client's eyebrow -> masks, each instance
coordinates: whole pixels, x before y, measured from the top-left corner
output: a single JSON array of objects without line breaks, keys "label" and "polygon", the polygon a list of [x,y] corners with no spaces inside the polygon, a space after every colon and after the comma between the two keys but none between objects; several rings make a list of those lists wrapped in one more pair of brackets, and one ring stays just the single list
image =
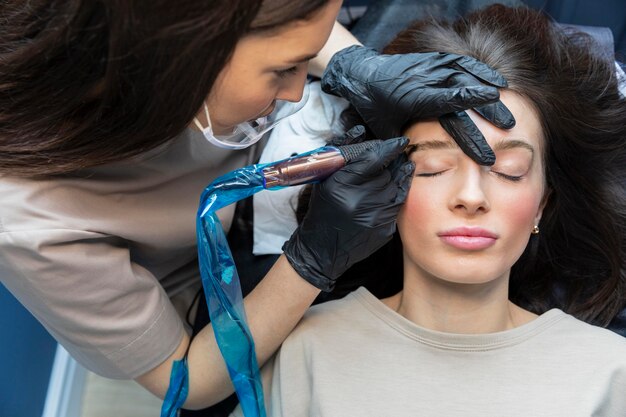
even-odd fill
[{"label": "client's eyebrow", "polygon": [[[459,146],[454,142],[450,141],[432,140],[409,144],[405,150],[405,152],[409,155],[415,151],[417,151],[447,149],[455,149]],[[521,148],[527,149],[534,155],[534,147],[525,141],[516,139],[506,140],[502,139],[497,142],[493,148],[494,151]]]},{"label": "client's eyebrow", "polygon": [[416,151],[432,150],[445,149],[454,149],[459,148],[457,144],[453,142],[448,140],[444,141],[438,140],[430,140],[428,141],[424,141],[417,143],[411,143],[406,147],[405,152],[409,155]]},{"label": "client's eyebrow", "polygon": [[527,142],[522,140],[514,139],[506,140],[502,139],[498,142],[497,142],[493,148],[494,151],[511,149],[518,148],[523,148],[529,150],[534,156],[534,149],[532,145]]}]

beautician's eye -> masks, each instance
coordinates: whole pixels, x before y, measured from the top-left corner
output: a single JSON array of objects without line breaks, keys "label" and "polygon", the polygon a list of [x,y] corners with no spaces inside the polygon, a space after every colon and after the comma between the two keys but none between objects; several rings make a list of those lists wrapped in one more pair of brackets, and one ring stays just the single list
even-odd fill
[{"label": "beautician's eye", "polygon": [[275,72],[278,77],[283,78],[297,73],[298,71],[298,67],[296,66],[294,66],[289,68],[281,70],[276,70]]}]

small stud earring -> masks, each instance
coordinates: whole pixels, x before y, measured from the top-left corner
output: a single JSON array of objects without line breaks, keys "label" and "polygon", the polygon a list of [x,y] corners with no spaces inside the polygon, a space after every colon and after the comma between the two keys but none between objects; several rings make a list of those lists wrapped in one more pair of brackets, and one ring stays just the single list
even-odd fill
[{"label": "small stud earring", "polygon": [[531,233],[535,235],[539,234],[540,231],[538,225],[534,225],[536,226],[533,226]]}]

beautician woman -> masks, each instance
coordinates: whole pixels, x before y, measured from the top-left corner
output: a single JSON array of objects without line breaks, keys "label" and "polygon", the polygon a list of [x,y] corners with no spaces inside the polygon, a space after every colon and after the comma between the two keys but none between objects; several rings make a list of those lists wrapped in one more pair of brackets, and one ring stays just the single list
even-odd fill
[{"label": "beautician woman", "polygon": [[[188,353],[190,391],[184,408],[199,408],[215,403],[233,391],[210,328],[205,328],[191,343],[175,305],[199,287],[195,240],[195,213],[201,191],[214,177],[253,162],[254,152],[238,149],[242,136],[232,134],[236,126],[272,113],[277,101],[300,102],[309,60],[317,56],[329,37],[341,3],[337,0],[139,0],[35,0],[2,2],[0,16],[0,275],[2,282],[82,365],[108,378],[133,379],[161,398],[168,388],[172,361]],[[285,246],[285,253],[244,302],[261,365],[277,348],[321,290],[330,290],[337,275],[385,243],[394,232],[396,211],[406,195],[412,165],[393,162],[407,143],[400,137],[372,150],[319,186],[306,221]],[[351,47],[334,56],[324,78],[326,90],[351,100],[375,132],[385,139],[395,135],[384,127],[412,117],[434,116],[487,102],[503,114],[496,87],[505,84],[500,76],[477,62],[448,55],[424,55],[411,64],[416,78],[397,78],[394,74],[407,73],[406,65],[362,47]],[[326,56],[355,41],[343,34],[334,37],[316,63],[321,72]],[[226,230],[232,219],[232,207],[219,214]],[[382,208],[378,203],[384,194],[389,204]],[[251,142],[258,137],[253,134],[242,139]]]}]

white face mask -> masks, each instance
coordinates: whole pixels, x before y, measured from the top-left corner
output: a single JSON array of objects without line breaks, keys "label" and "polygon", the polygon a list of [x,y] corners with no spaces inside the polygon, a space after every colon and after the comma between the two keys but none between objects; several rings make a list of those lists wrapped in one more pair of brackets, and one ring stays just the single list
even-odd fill
[{"label": "white face mask", "polygon": [[259,141],[262,137],[279,123],[300,110],[307,102],[309,95],[309,87],[306,83],[303,93],[302,99],[298,102],[290,102],[277,100],[275,109],[270,115],[251,121],[243,122],[235,126],[230,134],[224,135],[214,135],[206,101],[204,103],[204,111],[208,125],[204,128],[197,118],[194,118],[194,122],[209,142],[218,147],[229,149],[243,149],[248,147]]}]

